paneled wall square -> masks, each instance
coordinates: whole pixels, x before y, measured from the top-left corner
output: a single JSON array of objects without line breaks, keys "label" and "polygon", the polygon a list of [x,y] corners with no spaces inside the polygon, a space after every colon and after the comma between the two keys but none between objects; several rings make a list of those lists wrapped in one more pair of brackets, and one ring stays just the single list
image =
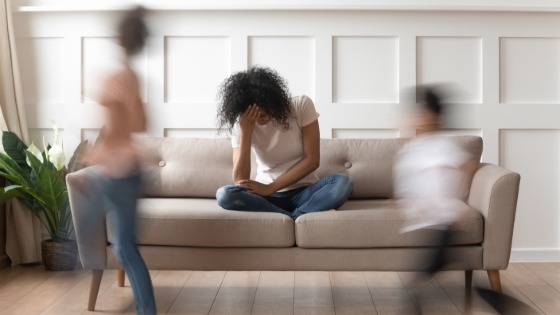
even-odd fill
[{"label": "paneled wall square", "polygon": [[171,138],[211,138],[209,139],[216,138],[226,138],[230,135],[224,132],[219,134],[217,128],[164,128],[164,136]]},{"label": "paneled wall square", "polygon": [[560,200],[558,192],[560,188],[560,130],[502,129],[500,133],[500,165],[521,174],[521,181],[517,207],[513,241],[513,246],[519,248],[559,248],[560,240],[558,229],[558,222],[560,222]]},{"label": "paneled wall square", "polygon": [[[82,40],[82,102],[94,102],[98,100],[100,91],[105,77],[118,70],[121,66],[123,58],[122,49],[118,43],[118,39],[113,37],[84,37]],[[147,51],[145,50],[133,58],[132,63],[132,68],[137,72],[140,82],[143,101],[146,102],[147,96]]]},{"label": "paneled wall square", "polygon": [[17,40],[18,51],[23,52],[19,54],[19,61],[24,99],[26,103],[65,103],[65,79],[66,59],[64,45],[64,38],[58,38],[21,38]]},{"label": "paneled wall square", "polygon": [[256,65],[269,67],[277,71],[286,80],[293,95],[299,95],[304,94],[314,98],[315,92],[315,39],[311,37],[283,36],[254,36],[249,38],[248,57],[248,63],[250,67]]},{"label": "paneled wall square", "polygon": [[399,40],[395,37],[333,37],[333,103],[399,103]]},{"label": "paneled wall square", "polygon": [[428,84],[447,84],[454,91],[450,95],[449,101],[456,103],[482,103],[482,40],[478,37],[417,37],[417,84],[421,85]]},{"label": "paneled wall square", "polygon": [[399,129],[374,129],[358,128],[354,129],[348,128],[334,128],[332,131],[332,138],[345,139],[373,138],[399,138]]},{"label": "paneled wall square", "polygon": [[530,104],[541,103],[560,103],[560,38],[511,38],[500,38],[500,103],[526,103]]},{"label": "paneled wall square", "polygon": [[231,43],[229,37],[179,36],[177,37],[165,37],[165,102],[170,103],[215,103],[219,85],[231,72]]}]

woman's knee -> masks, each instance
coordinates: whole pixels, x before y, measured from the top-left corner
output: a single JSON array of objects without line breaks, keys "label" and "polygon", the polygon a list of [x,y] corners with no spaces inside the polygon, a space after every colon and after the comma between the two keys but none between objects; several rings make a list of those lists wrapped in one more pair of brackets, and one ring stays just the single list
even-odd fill
[{"label": "woman's knee", "polygon": [[241,191],[239,187],[234,185],[227,185],[218,189],[216,193],[216,199],[219,206],[225,209],[232,210],[235,208],[234,204],[237,199],[236,195]]},{"label": "woman's knee", "polygon": [[345,196],[345,198],[347,198],[351,195],[353,191],[354,185],[353,179],[349,176],[345,174],[339,173],[335,173],[337,174],[332,174],[334,183],[337,187],[337,191],[339,192],[341,196]]}]

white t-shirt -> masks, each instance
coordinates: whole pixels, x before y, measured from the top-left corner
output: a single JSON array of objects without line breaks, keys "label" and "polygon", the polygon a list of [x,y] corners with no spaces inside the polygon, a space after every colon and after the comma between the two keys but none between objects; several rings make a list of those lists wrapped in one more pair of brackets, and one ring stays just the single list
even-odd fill
[{"label": "white t-shirt", "polygon": [[[264,125],[255,125],[252,137],[252,150],[256,157],[257,171],[256,181],[266,184],[270,184],[283,174],[302,159],[304,154],[302,128],[314,122],[319,116],[315,109],[313,101],[308,97],[304,95],[303,96],[293,97],[291,101],[293,108],[293,114],[289,121],[289,130],[283,130],[281,126],[276,126],[271,122]],[[312,184],[318,180],[317,174],[312,172],[296,183],[279,191],[287,191]],[[238,123],[233,128],[231,141],[233,149],[240,147],[240,129]]]},{"label": "white t-shirt", "polygon": [[428,227],[447,226],[453,223],[463,212],[467,206],[461,198],[467,176],[465,171],[460,167],[472,157],[446,136],[435,134],[418,136],[403,146],[396,156],[394,167],[394,195],[399,200],[399,204],[407,216],[408,220],[402,230],[404,232]]}]

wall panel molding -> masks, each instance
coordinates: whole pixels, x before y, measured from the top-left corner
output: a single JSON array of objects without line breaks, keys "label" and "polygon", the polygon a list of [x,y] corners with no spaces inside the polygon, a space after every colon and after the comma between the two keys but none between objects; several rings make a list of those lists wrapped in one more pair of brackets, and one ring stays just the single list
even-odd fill
[{"label": "wall panel molding", "polygon": [[[208,0],[203,1],[193,0],[172,1],[142,0],[136,2],[141,3],[153,10],[355,10],[434,11],[473,11],[524,12],[560,12],[560,4],[551,0],[521,0],[504,2],[499,0],[485,0],[460,1],[438,0],[311,0]],[[106,0],[93,0],[81,1],[78,6],[73,0],[54,1],[44,0],[20,0],[16,12],[65,12],[88,11],[119,11],[129,8],[124,4],[116,4],[112,1]]]}]

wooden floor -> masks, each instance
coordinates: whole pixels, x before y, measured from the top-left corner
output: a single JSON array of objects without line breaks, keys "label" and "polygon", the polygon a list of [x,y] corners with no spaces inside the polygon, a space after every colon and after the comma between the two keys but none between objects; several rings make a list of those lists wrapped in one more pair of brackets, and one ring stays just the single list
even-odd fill
[{"label": "wooden floor", "polygon": [[[403,272],[274,272],[265,271],[241,272],[151,271],[159,314],[399,314],[419,314],[419,309],[425,314],[497,314],[486,302],[473,291],[464,289],[464,272],[443,272],[428,282],[412,285],[415,274]],[[73,314],[135,314],[132,293],[127,282],[125,287],[118,287],[116,271],[105,271],[95,312],[88,312],[86,308],[90,281],[90,272],[81,270],[66,272],[47,272],[42,265],[12,267],[0,270],[0,314],[50,314],[54,315]],[[501,272],[503,292],[530,305],[536,314],[560,314],[560,263],[516,263],[510,265],[509,270]],[[474,272],[473,286],[489,287],[485,272]]]}]

